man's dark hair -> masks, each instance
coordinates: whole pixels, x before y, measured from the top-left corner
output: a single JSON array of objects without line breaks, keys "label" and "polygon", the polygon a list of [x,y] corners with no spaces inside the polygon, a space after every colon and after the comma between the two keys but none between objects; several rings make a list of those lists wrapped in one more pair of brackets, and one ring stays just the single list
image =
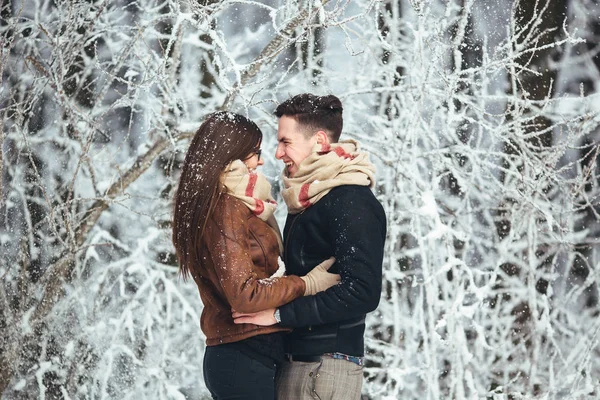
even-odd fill
[{"label": "man's dark hair", "polygon": [[279,118],[286,116],[294,118],[297,123],[307,128],[307,135],[311,135],[318,130],[324,130],[328,135],[330,140],[334,143],[338,142],[343,126],[343,121],[342,114],[343,110],[341,101],[335,95],[318,96],[308,93],[303,93],[295,96],[285,101],[278,106],[275,111],[275,115]]}]

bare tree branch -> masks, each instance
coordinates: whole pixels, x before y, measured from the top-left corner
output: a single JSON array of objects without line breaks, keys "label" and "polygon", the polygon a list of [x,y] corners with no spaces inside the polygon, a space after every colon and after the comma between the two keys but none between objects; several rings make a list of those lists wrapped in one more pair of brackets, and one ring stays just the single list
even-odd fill
[{"label": "bare tree branch", "polygon": [[[155,159],[174,142],[165,137],[160,137],[144,154],[140,155],[132,165],[105,193],[103,200],[94,202],[82,220],[76,234],[76,248],[63,255],[57,262],[48,269],[45,279],[48,279],[42,299],[37,307],[32,319],[32,325],[37,325],[48,315],[55,304],[63,296],[62,287],[63,283],[68,280],[75,263],[74,259],[76,250],[86,241],[89,234],[103,213],[110,205],[111,201],[124,192],[142,174],[151,166]],[[311,19],[321,6],[304,10],[289,22],[282,31],[270,41],[252,63],[248,70],[243,73],[241,83],[227,97],[223,103],[221,109],[228,107],[236,96],[238,88],[246,84],[258,72],[261,67],[270,63],[287,47],[295,40],[291,35],[294,29]],[[173,139],[177,141],[189,138],[191,133],[176,135]],[[179,46],[175,46],[178,52]]]},{"label": "bare tree branch", "polygon": [[260,68],[270,63],[284,50],[298,39],[294,39],[292,35],[295,29],[299,27],[302,23],[308,24],[317,14],[322,7],[330,1],[326,0],[319,5],[309,8],[303,9],[298,15],[291,19],[288,23],[265,47],[250,65],[242,72],[240,80],[232,89],[223,103],[221,109],[226,109],[231,105],[240,87],[244,87],[248,81],[254,77],[259,72]]}]

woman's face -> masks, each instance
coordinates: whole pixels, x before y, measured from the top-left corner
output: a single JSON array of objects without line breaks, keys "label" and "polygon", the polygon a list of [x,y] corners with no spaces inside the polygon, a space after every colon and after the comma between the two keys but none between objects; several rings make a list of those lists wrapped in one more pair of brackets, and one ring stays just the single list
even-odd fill
[{"label": "woman's face", "polygon": [[260,145],[258,145],[255,150],[252,151],[243,161],[244,163],[247,167],[250,172],[254,171],[257,167],[264,164],[264,160],[263,160],[261,152]]}]

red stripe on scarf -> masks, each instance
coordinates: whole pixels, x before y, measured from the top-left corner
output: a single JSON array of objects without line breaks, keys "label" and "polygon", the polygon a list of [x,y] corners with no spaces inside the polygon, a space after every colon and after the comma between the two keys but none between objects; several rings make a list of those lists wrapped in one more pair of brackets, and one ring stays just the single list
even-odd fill
[{"label": "red stripe on scarf", "polygon": [[256,203],[256,207],[254,211],[253,211],[256,216],[261,215],[264,210],[264,203],[263,201],[259,199],[255,199]]},{"label": "red stripe on scarf", "polygon": [[324,143],[326,144],[322,144],[322,146],[321,151],[316,154],[320,155],[323,155],[329,153],[331,150],[331,145],[328,143]]},{"label": "red stripe on scarf", "polygon": [[302,207],[307,208],[311,206],[309,199],[308,191],[309,191],[310,184],[303,184],[301,188],[298,198],[299,201],[302,206]]},{"label": "red stripe on scarf", "polygon": [[338,147],[333,151],[340,157],[346,159],[354,159],[355,157],[350,154],[346,153],[342,147]]},{"label": "red stripe on scarf", "polygon": [[258,178],[258,174],[251,174],[253,173],[249,174],[249,180],[248,184],[246,188],[245,195],[249,197],[253,197],[255,186]]}]

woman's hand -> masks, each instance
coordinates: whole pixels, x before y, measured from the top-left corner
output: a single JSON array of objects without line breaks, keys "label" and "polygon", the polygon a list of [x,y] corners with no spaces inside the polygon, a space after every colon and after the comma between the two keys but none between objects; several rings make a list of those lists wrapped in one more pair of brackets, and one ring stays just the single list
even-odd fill
[{"label": "woman's hand", "polygon": [[[327,272],[334,263],[336,258],[332,257],[319,264],[314,268],[305,276],[300,278],[304,280],[306,287],[304,296],[313,295],[330,287],[335,285],[341,281],[340,275]],[[232,309],[232,315],[235,324],[242,324],[247,323],[262,326],[270,326],[276,324],[277,322],[274,316],[276,309],[273,308],[253,313],[241,313]]]},{"label": "woman's hand", "polygon": [[232,315],[235,324],[241,324],[248,323],[261,326],[268,326],[276,324],[277,322],[274,315],[276,309],[272,308],[254,313],[239,313],[232,309]]},{"label": "woman's hand", "polygon": [[334,263],[336,258],[332,257],[319,264],[309,272],[306,276],[300,277],[305,282],[306,286],[304,296],[313,295],[335,285],[341,281],[340,275],[327,272]]}]

